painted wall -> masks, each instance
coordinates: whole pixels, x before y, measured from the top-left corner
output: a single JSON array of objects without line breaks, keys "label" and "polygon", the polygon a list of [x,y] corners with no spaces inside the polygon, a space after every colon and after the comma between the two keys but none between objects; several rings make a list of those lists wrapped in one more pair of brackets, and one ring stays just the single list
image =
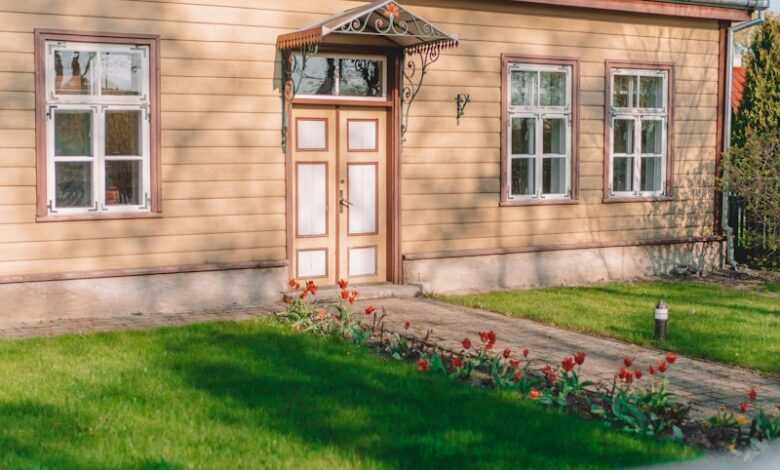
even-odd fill
[{"label": "painted wall", "polygon": [[[1,0],[0,5],[0,201],[0,275],[13,275],[281,259],[285,257],[284,157],[280,146],[281,106],[274,45],[276,37],[358,4],[350,1],[270,0],[78,0]],[[718,31],[716,22],[564,10],[494,2],[477,3],[432,1],[403,3],[463,40],[460,48],[446,52],[430,74],[413,113],[402,158],[402,247],[403,253],[521,247],[544,244],[617,241],[706,235],[712,228],[717,92]],[[33,30],[39,28],[161,35],[163,219],[144,220],[35,223],[34,86]],[[500,53],[566,56],[581,58],[580,205],[499,209]],[[601,205],[604,116],[604,63],[605,59],[668,62],[676,64],[675,202]],[[455,94],[470,93],[473,100],[459,126],[455,123]]]}]

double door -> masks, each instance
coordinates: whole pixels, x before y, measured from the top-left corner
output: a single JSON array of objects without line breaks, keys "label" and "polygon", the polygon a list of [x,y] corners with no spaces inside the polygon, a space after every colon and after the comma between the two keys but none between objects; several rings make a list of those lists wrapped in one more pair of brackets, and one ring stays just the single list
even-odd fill
[{"label": "double door", "polygon": [[294,107],[291,118],[293,213],[294,223],[292,273],[299,279],[316,281],[321,284],[335,284],[341,277],[359,283],[384,282],[387,278],[387,112],[383,109],[332,107]]}]

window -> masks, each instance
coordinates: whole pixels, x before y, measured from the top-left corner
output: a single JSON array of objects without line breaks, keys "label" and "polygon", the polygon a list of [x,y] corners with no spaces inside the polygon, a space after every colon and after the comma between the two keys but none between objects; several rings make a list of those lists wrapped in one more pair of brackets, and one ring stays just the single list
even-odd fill
[{"label": "window", "polygon": [[576,72],[576,62],[553,63],[549,61],[509,60],[505,58],[506,107],[505,111],[506,147],[504,163],[505,167],[502,193],[504,202],[535,202],[573,199],[573,155],[575,151],[573,125],[575,120],[573,115],[576,105],[574,101],[573,78]]},{"label": "window", "polygon": [[307,58],[304,65],[300,54],[293,54],[292,79],[295,86],[297,97],[320,98],[333,98],[386,100],[386,59],[380,56],[344,55],[317,55]]},{"label": "window", "polygon": [[608,120],[608,147],[609,161],[608,198],[667,197],[669,188],[668,180],[670,172],[669,137],[670,120],[669,87],[671,68],[655,69],[611,67],[609,75],[610,84],[608,101],[610,112]]},{"label": "window", "polygon": [[157,193],[153,180],[157,152],[151,142],[156,130],[152,125],[156,81],[152,79],[152,56],[156,56],[156,42],[151,39],[128,38],[126,43],[122,39],[39,33],[38,43],[45,94],[37,97],[42,118],[44,140],[39,142],[39,164],[47,169],[42,179],[44,191],[39,186],[39,215],[45,217],[141,214],[155,211]]}]

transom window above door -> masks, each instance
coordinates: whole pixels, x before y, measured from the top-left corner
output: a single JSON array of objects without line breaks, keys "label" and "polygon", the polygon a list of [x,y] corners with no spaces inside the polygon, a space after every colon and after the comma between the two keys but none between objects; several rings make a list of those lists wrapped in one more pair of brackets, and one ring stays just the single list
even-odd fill
[{"label": "transom window above door", "polygon": [[608,120],[608,199],[655,197],[669,196],[670,187],[671,165],[669,132],[671,116],[669,90],[671,67],[666,66],[662,68],[632,68],[616,67],[610,68],[608,101],[610,113]]},{"label": "transom window above door", "polygon": [[573,126],[575,106],[573,80],[576,64],[563,62],[559,64],[546,60],[536,63],[530,60],[508,60],[505,64],[506,101],[504,123],[506,131],[505,173],[503,193],[505,202],[525,202],[573,199],[573,155],[575,151]]},{"label": "transom window above door", "polygon": [[154,196],[152,146],[153,131],[151,122],[156,102],[153,98],[152,81],[152,40],[128,39],[128,44],[113,36],[109,42],[74,41],[44,38],[40,41],[45,89],[38,99],[41,114],[45,116],[43,148],[39,148],[40,158],[45,157],[45,190],[39,189],[39,195],[44,193],[45,209],[39,216],[51,217],[87,215],[91,216],[151,213]]},{"label": "transom window above door", "polygon": [[305,62],[300,54],[292,54],[293,63],[292,70],[292,77],[293,83],[296,88],[296,98],[332,98],[385,100],[387,91],[387,66],[385,57],[377,56],[332,54],[307,57]]}]

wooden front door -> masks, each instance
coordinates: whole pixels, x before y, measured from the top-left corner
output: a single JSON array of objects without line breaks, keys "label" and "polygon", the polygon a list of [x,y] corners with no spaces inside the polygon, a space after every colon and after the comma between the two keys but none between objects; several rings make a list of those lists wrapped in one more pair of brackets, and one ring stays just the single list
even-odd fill
[{"label": "wooden front door", "polygon": [[294,227],[292,271],[298,279],[313,279],[322,284],[335,284],[338,279],[344,278],[358,283],[383,282],[387,280],[387,111],[361,108],[335,107],[295,107],[291,116],[292,141]]}]

